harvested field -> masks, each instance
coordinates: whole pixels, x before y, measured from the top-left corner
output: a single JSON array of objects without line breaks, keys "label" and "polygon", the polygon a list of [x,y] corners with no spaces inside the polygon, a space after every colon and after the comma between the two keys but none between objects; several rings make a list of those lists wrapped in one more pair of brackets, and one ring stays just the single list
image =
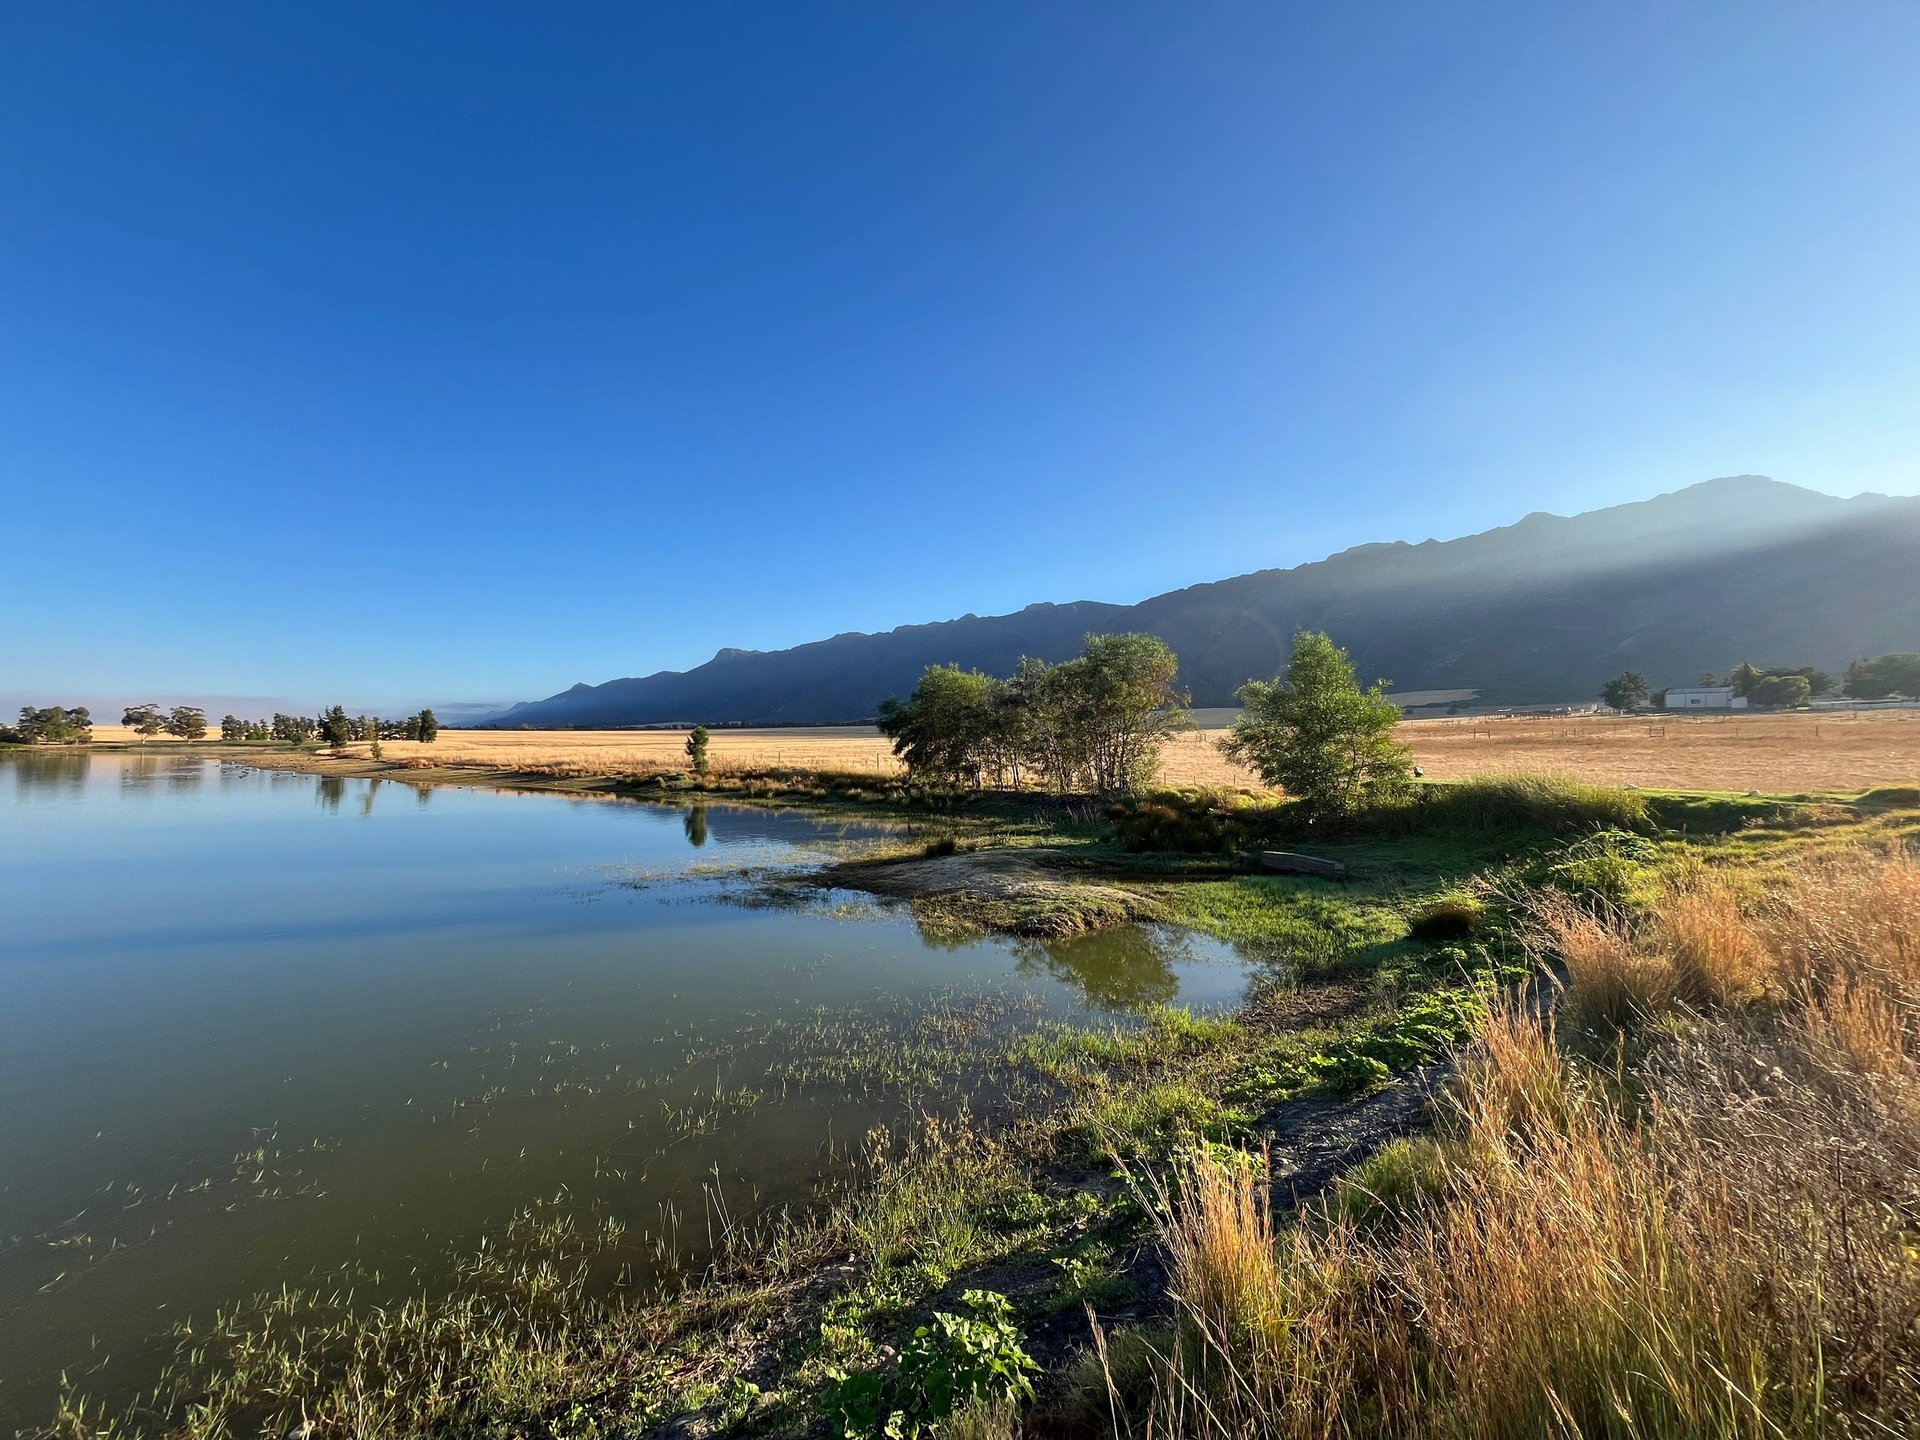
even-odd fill
[{"label": "harvested field", "polygon": [[[158,745],[187,743],[176,737],[162,733],[143,742],[141,737],[131,726],[103,723],[96,721],[91,727],[94,743],[132,744],[143,743]],[[210,737],[216,741],[219,737],[218,720],[210,724]]]},{"label": "harvested field", "polygon": [[1477,773],[1556,772],[1591,782],[1676,790],[1854,793],[1879,786],[1911,784],[1920,779],[1920,710],[1656,717],[1655,719],[1590,717],[1442,719],[1409,722],[1401,727],[1401,736],[1413,745],[1416,762],[1433,778],[1455,778]]},{"label": "harvested field", "polygon": [[[1429,777],[1452,778],[1485,773],[1551,772],[1596,782],[1664,789],[1847,793],[1920,781],[1920,710],[1639,719],[1590,717],[1429,719],[1404,722],[1399,733]],[[434,747],[385,741],[385,756],[579,775],[683,767],[684,731],[444,731]],[[899,769],[884,739],[868,726],[714,731],[711,759],[720,774],[771,768],[817,769],[889,774]],[[1222,758],[1215,746],[1221,730],[1205,729],[1176,738],[1166,753],[1162,779],[1167,785],[1252,785],[1253,776]]]}]

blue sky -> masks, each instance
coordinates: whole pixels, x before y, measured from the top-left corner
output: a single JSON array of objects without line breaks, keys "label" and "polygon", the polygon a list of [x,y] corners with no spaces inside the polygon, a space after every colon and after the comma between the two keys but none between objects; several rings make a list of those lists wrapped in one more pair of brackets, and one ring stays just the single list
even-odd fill
[{"label": "blue sky", "polygon": [[1920,489],[1920,7],[1898,4],[461,5],[43,4],[0,11],[0,698],[248,697],[387,705],[517,698],[830,634],[1085,597],[1118,601],[1381,539],[1459,535],[1545,508],[1567,513],[1748,471],[1842,494]]}]

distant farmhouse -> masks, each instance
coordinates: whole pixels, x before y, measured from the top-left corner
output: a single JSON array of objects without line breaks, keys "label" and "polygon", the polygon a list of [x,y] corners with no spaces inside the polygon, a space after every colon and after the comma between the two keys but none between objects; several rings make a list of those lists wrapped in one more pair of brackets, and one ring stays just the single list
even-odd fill
[{"label": "distant farmhouse", "polygon": [[1748,697],[1735,695],[1733,688],[1729,687],[1676,687],[1665,691],[1664,708],[1671,710],[1742,710],[1748,708]]}]

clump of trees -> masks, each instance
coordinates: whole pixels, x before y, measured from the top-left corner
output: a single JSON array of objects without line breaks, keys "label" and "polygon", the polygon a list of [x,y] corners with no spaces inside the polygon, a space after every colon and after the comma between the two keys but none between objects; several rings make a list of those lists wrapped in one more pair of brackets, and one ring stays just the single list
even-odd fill
[{"label": "clump of trees", "polygon": [[0,727],[0,743],[21,744],[87,744],[92,740],[90,711],[86,706],[57,706],[42,708],[24,706],[20,708],[18,724]]},{"label": "clump of trees", "polygon": [[1847,670],[1844,683],[1846,693],[1853,698],[1875,700],[1897,696],[1920,697],[1920,654],[1909,652],[1897,652],[1854,662]]},{"label": "clump of trees", "polygon": [[1768,706],[1796,706],[1808,704],[1814,696],[1830,692],[1836,688],[1833,677],[1815,667],[1758,667],[1746,661],[1730,671],[1726,681],[1736,696],[1744,697],[1754,704]]},{"label": "clump of trees", "polygon": [[1648,705],[1652,693],[1646,676],[1637,671],[1624,671],[1603,685],[1601,695],[1603,703],[1616,710],[1631,710],[1644,708]]},{"label": "clump of trees", "polygon": [[1264,782],[1291,795],[1313,820],[1337,819],[1405,797],[1412,785],[1411,751],[1393,738],[1401,712],[1386,696],[1387,681],[1362,689],[1350,656],[1324,633],[1306,632],[1296,636],[1285,674],[1270,682],[1252,681],[1238,692],[1244,708],[1221,748],[1226,755],[1256,771]]},{"label": "clump of trees", "polygon": [[221,739],[225,742],[278,741],[300,743],[319,739],[336,748],[357,741],[407,740],[423,743],[435,743],[440,726],[431,708],[397,719],[348,715],[342,706],[333,706],[317,717],[276,713],[269,719],[245,719],[228,714],[220,722]]},{"label": "clump of trees", "polygon": [[163,733],[187,740],[197,740],[205,737],[208,728],[203,708],[189,706],[176,706],[166,711],[156,703],[126,706],[120,723],[135,730],[143,741]]},{"label": "clump of trees", "polygon": [[948,784],[1022,786],[1029,773],[1057,795],[1083,791],[1106,797],[1133,793],[1153,779],[1166,738],[1191,724],[1186,694],[1177,687],[1178,659],[1165,642],[1149,634],[1087,635],[1081,656],[1056,665],[1025,656],[1011,677],[1001,678],[951,665],[928,667],[907,700],[890,699],[882,705],[878,724],[913,777]]}]

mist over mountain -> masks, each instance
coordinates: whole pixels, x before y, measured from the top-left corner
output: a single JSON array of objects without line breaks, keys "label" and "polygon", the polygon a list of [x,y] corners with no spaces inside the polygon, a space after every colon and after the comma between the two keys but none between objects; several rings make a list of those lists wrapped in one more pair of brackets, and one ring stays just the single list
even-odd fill
[{"label": "mist over mountain", "polygon": [[1077,653],[1087,632],[1147,631],[1172,645],[1196,706],[1228,705],[1246,679],[1276,674],[1297,630],[1322,629],[1351,651],[1363,676],[1389,678],[1400,691],[1475,688],[1483,702],[1515,703],[1593,699],[1602,681],[1624,669],[1641,670],[1660,688],[1738,663],[1813,664],[1837,673],[1853,658],[1920,647],[1920,498],[1868,495],[1841,499],[1754,475],[1710,480],[1652,499],[1567,517],[1536,512],[1508,526],[1449,541],[1370,543],[1294,568],[1265,570],[1170,592],[1133,604],[1037,604],[1013,614],[907,626],[876,634],[851,633],[775,652],[724,649],[695,669],[576,686],[555,696],[513,706],[490,723],[538,728],[676,723],[832,723],[868,720],[884,697],[910,692],[924,666],[949,662],[1005,675],[1024,654],[1057,661]]}]

